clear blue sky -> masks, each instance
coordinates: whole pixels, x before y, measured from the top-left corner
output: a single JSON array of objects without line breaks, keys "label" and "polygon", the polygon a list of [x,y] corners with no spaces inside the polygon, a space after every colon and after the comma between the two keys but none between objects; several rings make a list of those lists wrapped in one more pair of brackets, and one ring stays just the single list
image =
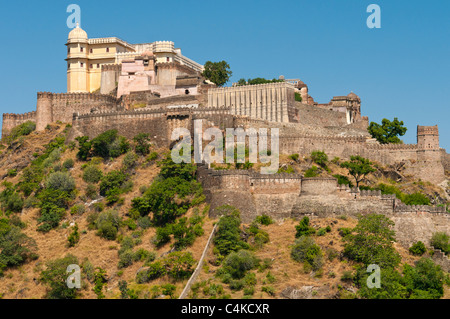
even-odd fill
[{"label": "clear blue sky", "polygon": [[[352,90],[362,98],[362,113],[378,123],[384,118],[403,120],[409,131],[403,138],[406,143],[416,143],[416,125],[439,125],[442,146],[450,152],[450,18],[450,1],[444,0],[418,1],[366,0],[321,0],[269,1],[265,0],[191,1],[63,1],[3,1],[0,8],[0,37],[1,41],[0,113],[21,113],[35,110],[37,91],[66,92],[66,41],[69,30],[66,25],[68,4],[75,3],[81,7],[81,24],[90,37],[116,36],[131,43],[139,43],[166,40],[174,41],[186,56],[198,62],[227,60],[233,72],[232,82],[241,78],[258,77],[274,78],[283,75],[287,78],[301,78],[309,87],[310,94],[320,103],[326,103],[334,96],[347,94]],[[366,25],[367,5],[375,3],[381,6],[381,29],[369,29]]]}]

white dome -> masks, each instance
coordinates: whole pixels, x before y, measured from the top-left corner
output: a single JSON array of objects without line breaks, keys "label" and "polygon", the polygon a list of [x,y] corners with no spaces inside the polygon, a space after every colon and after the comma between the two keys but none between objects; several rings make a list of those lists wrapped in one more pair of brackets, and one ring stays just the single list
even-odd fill
[{"label": "white dome", "polygon": [[86,40],[88,39],[88,35],[87,34],[84,30],[80,28],[78,23],[77,22],[77,26],[69,32],[68,39],[71,40]]}]

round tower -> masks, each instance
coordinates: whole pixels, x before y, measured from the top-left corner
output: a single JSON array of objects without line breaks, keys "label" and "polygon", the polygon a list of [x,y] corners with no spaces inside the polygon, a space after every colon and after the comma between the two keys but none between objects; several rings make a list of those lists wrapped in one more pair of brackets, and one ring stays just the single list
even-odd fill
[{"label": "round tower", "polygon": [[52,123],[52,97],[53,97],[52,93],[46,92],[38,92],[37,95],[36,118],[36,131],[43,131],[48,124]]},{"label": "round tower", "polygon": [[84,30],[80,28],[77,22],[77,26],[71,30],[68,36],[68,40],[66,44],[67,48],[67,92],[89,92],[88,61],[88,35]]}]

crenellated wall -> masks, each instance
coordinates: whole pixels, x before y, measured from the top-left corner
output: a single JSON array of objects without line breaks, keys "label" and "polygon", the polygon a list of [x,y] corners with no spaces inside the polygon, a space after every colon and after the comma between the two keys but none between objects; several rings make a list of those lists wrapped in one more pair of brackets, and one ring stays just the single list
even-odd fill
[{"label": "crenellated wall", "polygon": [[108,95],[85,93],[61,93],[39,92],[37,96],[36,125],[38,131],[44,130],[47,125],[53,122],[60,121],[64,123],[72,123],[73,113],[88,113],[101,110],[106,111],[116,111],[121,109],[119,102],[115,97]]},{"label": "crenellated wall", "polygon": [[22,114],[3,113],[2,124],[2,138],[8,135],[14,127],[28,121],[36,122],[36,111],[26,113]]}]

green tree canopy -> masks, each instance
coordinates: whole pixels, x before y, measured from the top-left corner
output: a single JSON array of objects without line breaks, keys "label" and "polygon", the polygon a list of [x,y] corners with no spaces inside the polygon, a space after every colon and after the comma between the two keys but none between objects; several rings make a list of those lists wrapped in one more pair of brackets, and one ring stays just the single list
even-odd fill
[{"label": "green tree canopy", "polygon": [[204,66],[204,70],[202,74],[205,78],[211,81],[220,87],[227,83],[230,78],[232,74],[229,64],[225,61],[215,62],[207,61]]},{"label": "green tree canopy", "polygon": [[345,244],[344,249],[344,255],[350,259],[355,261],[364,263],[365,265],[376,264],[381,268],[390,267],[394,268],[400,263],[400,256],[395,250],[392,243],[395,239],[395,233],[392,227],[394,224],[390,219],[380,214],[369,214],[360,217],[357,226],[353,229],[352,233],[344,237]]},{"label": "green tree canopy", "polygon": [[407,128],[403,126],[405,122],[399,121],[397,117],[392,121],[384,118],[381,125],[372,121],[368,127],[368,131],[371,135],[374,138],[382,144],[395,143],[393,144],[403,143],[398,136],[402,136],[407,132]]},{"label": "green tree canopy", "polygon": [[353,176],[355,178],[356,186],[357,187],[358,187],[360,182],[364,179],[366,175],[375,171],[375,168],[373,167],[371,162],[367,159],[360,156],[351,156],[350,161],[343,162],[340,166],[349,170],[349,174]]}]

